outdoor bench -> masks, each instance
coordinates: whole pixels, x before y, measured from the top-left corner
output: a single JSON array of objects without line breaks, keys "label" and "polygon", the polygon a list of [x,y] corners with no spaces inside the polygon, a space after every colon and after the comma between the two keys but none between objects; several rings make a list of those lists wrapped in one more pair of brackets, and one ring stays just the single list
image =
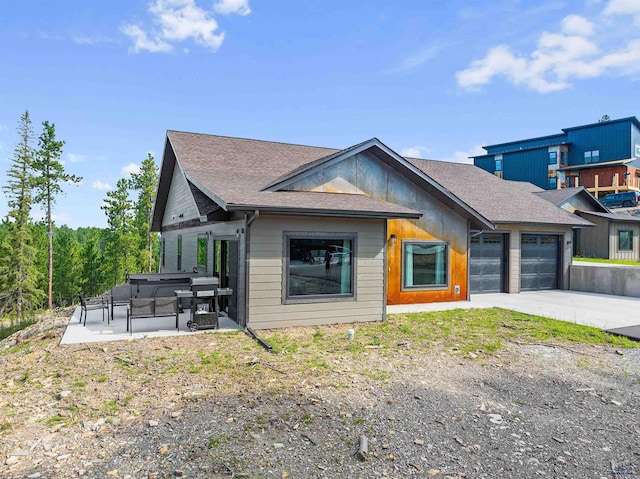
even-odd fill
[{"label": "outdoor bench", "polygon": [[127,330],[133,335],[133,329],[132,324],[134,318],[147,318],[160,317],[175,316],[176,324],[176,329],[179,329],[179,305],[177,297],[136,298],[131,297],[130,300],[127,315]]}]

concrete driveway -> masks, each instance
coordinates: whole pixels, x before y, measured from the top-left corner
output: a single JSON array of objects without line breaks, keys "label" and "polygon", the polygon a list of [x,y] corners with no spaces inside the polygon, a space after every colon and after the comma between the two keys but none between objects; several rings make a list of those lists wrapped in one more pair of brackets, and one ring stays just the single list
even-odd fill
[{"label": "concrete driveway", "polygon": [[[584,325],[597,327],[606,330],[640,339],[640,298],[557,290],[524,292],[517,294],[473,294],[470,301],[441,303],[387,306],[387,314],[410,312],[433,311],[462,308],[480,308],[499,307],[533,315],[537,315]],[[633,332],[637,330],[637,335]]]}]

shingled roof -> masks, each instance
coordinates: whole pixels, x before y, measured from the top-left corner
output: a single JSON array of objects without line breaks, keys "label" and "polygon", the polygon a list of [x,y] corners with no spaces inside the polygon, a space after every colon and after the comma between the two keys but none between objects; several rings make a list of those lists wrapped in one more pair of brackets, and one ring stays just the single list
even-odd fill
[{"label": "shingled roof", "polygon": [[[152,220],[152,230],[159,231],[171,179],[177,162],[188,182],[226,211],[264,209],[278,213],[304,212],[308,214],[384,218],[419,218],[422,214],[418,211],[368,196],[315,192],[264,191],[268,186],[278,179],[291,175],[292,170],[305,169],[308,164],[333,155],[341,150],[266,141],[173,131],[168,131],[161,171],[158,192]],[[204,211],[199,203],[199,210]]]},{"label": "shingled roof", "polygon": [[590,222],[567,212],[538,196],[534,192],[537,188],[529,183],[503,180],[492,174],[473,165],[440,161],[407,158],[411,163],[448,189],[494,223],[503,224],[518,223],[536,225],[560,225],[576,227],[593,226]]},{"label": "shingled roof", "polygon": [[177,164],[193,191],[202,192],[193,196],[202,215],[216,207],[229,211],[243,211],[257,209],[283,214],[303,212],[310,215],[388,218],[420,218],[421,212],[366,195],[291,191],[277,191],[281,185],[352,152],[365,148],[432,192],[438,199],[470,219],[477,228],[493,228],[493,223],[559,224],[574,226],[588,226],[589,222],[566,212],[533,195],[534,185],[504,181],[472,165],[405,158],[398,155],[375,138],[342,150],[249,139],[174,131],[170,130],[167,135],[158,191],[152,222],[152,230],[159,231],[174,168]]},{"label": "shingled roof", "polygon": [[573,198],[579,195],[587,201],[593,206],[594,210],[604,213],[609,213],[610,211],[603,205],[587,190],[582,186],[575,187],[552,190],[541,190],[535,193],[538,196],[560,207]]}]

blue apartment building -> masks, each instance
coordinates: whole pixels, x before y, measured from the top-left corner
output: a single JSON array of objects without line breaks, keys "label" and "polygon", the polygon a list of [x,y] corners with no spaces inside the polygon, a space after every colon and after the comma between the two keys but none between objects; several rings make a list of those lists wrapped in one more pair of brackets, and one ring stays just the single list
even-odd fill
[{"label": "blue apartment building", "polygon": [[563,133],[485,146],[486,154],[473,157],[474,165],[507,180],[526,181],[548,190],[582,186],[599,199],[607,194],[628,191],[640,191],[640,123],[636,117],[630,117],[561,129]]}]

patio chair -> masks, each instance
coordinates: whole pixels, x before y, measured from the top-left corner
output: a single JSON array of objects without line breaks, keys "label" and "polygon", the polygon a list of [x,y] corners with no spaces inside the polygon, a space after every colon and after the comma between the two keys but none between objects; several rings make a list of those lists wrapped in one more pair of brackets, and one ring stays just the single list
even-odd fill
[{"label": "patio chair", "polygon": [[131,284],[126,283],[111,287],[109,300],[110,304],[110,319],[113,320],[114,318],[114,306],[120,306],[129,305],[129,301],[132,296]]},{"label": "patio chair", "polygon": [[103,321],[104,321],[105,312],[108,308],[107,303],[103,297],[93,298],[86,300],[83,294],[79,292],[79,297],[81,308],[81,313],[79,322],[82,323],[83,322],[82,317],[84,313],[84,321],[83,326],[87,326],[86,325],[87,314],[88,310],[93,310],[102,309]]}]

